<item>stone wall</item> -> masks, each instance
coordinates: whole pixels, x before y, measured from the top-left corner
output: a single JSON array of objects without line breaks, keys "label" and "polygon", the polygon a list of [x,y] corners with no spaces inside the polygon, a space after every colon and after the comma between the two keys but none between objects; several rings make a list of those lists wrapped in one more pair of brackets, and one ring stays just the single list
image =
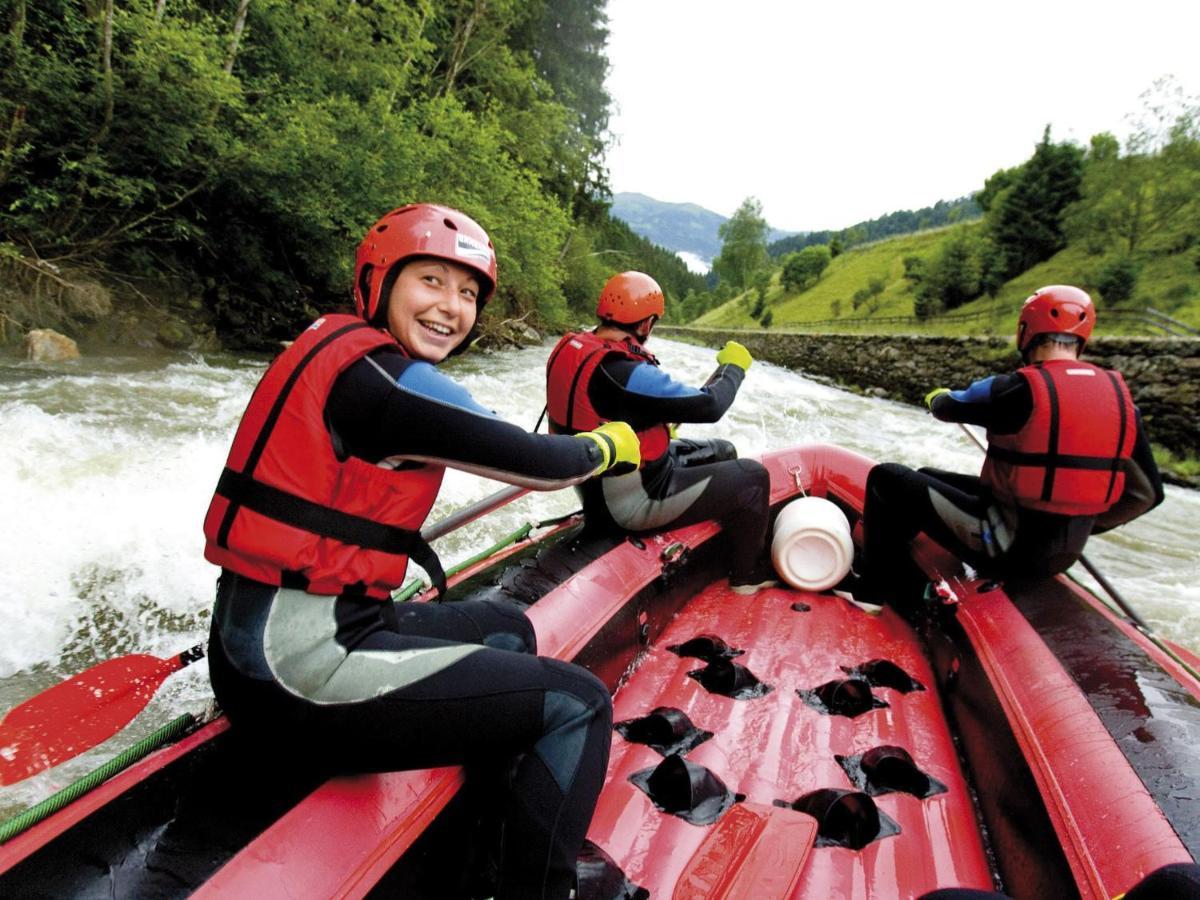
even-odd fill
[{"label": "stone wall", "polygon": [[[743,343],[755,357],[808,375],[865,390],[873,394],[919,405],[926,392],[937,386],[959,388],[988,375],[1011,370],[1020,364],[1012,341],[1000,338],[946,337],[905,335],[871,336],[688,328],[659,325],[654,334],[717,348],[730,339]],[[1086,360],[1121,371],[1127,378],[1152,440],[1178,453],[1196,454],[1200,449],[1200,338],[1098,337],[1088,344]]]}]

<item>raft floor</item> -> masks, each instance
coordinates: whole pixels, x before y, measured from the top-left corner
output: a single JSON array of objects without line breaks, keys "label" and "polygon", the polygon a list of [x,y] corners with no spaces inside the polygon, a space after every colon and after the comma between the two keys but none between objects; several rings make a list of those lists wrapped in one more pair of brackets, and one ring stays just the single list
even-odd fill
[{"label": "raft floor", "polygon": [[[910,896],[947,885],[991,890],[992,880],[972,805],[937,694],[933,674],[910,627],[888,608],[873,616],[838,596],[771,587],[751,596],[735,595],[723,578],[698,593],[648,649],[614,698],[614,722],[638,719],[660,706],[676,707],[714,736],[685,753],[687,761],[704,766],[741,798],[712,825],[696,825],[660,809],[629,777],[662,762],[659,752],[614,733],[607,779],[588,837],[615,861],[631,882],[649,890],[651,897],[753,896],[757,897]],[[906,748],[919,768],[949,789],[924,800],[901,792],[876,796],[877,808],[899,826],[899,833],[879,838],[859,850],[818,845],[815,819],[782,805],[821,788],[856,789],[834,756],[855,756],[883,744]],[[873,687],[874,696],[888,704],[851,718],[818,711],[797,693],[848,675],[843,671],[880,658],[893,662],[926,688],[905,693],[888,687]],[[689,673],[705,668],[705,661],[666,650],[701,635],[715,635],[744,653],[733,659],[771,688],[765,695],[741,700],[710,692]]]}]

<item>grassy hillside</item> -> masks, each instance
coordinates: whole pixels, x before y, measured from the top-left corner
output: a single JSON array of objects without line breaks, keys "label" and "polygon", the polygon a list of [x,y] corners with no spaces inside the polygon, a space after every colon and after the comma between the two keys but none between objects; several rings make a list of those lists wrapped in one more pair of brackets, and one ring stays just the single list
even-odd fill
[{"label": "grassy hillside", "polygon": [[[914,294],[911,285],[904,277],[904,258],[911,256],[930,258],[948,232],[942,228],[857,247],[838,256],[815,284],[800,292],[787,292],[775,272],[766,295],[772,330],[800,330],[820,332],[957,334],[1013,336],[1022,301],[1040,286],[1058,283],[1077,284],[1093,292],[1103,260],[1089,254],[1079,245],[1073,245],[1004,284],[993,296],[984,296],[943,315],[920,322],[912,319]],[[1186,252],[1144,258],[1135,294],[1125,303],[1111,306],[1099,303],[1096,335],[1162,334],[1143,322],[1110,314],[1119,311],[1132,312],[1152,308],[1200,330],[1200,269],[1193,255]],[[762,328],[750,315],[757,296],[750,290],[702,316],[690,324],[714,327]],[[1181,484],[1195,485],[1200,479],[1200,457],[1178,458],[1156,444],[1154,449],[1159,465]],[[883,289],[872,299],[853,310],[853,296],[874,281],[881,282]]]},{"label": "grassy hillside", "polygon": [[[767,293],[767,308],[772,314],[771,328],[787,330],[906,332],[949,334],[1013,334],[1021,302],[1040,286],[1057,283],[1077,284],[1093,291],[1103,261],[1075,244],[1006,283],[992,296],[985,296],[926,322],[895,322],[888,319],[913,316],[913,287],[904,277],[904,259],[910,255],[930,259],[948,232],[945,228],[889,239],[851,249],[836,257],[817,282],[801,292],[786,292],[776,271]],[[1200,273],[1191,254],[1183,253],[1146,258],[1132,299],[1112,307],[1099,303],[1097,334],[1160,334],[1136,321],[1104,315],[1107,310],[1135,311],[1153,308],[1195,328],[1200,328]],[[761,328],[750,314],[756,298],[750,290],[698,318],[693,324],[703,326]],[[854,310],[853,295],[874,281],[882,282],[883,291]],[[961,322],[956,317],[979,313],[977,317]]]},{"label": "grassy hillside", "polygon": [[[772,328],[792,328],[812,322],[839,319],[842,327],[855,328],[868,324],[865,320],[891,316],[909,316],[912,312],[912,293],[904,277],[903,259],[909,255],[926,256],[933,252],[945,233],[943,229],[908,235],[854,248],[839,255],[815,284],[798,294],[785,291],[776,271],[767,294],[767,304],[773,315]],[[737,327],[759,327],[750,315],[754,300],[753,292],[746,292],[700,317],[693,324],[704,326]],[[852,310],[852,298],[856,291],[867,286],[874,279],[882,279],[886,285],[875,311],[864,308]],[[834,303],[840,304],[840,315],[835,315]],[[837,330],[838,325],[829,325],[826,330]]]}]

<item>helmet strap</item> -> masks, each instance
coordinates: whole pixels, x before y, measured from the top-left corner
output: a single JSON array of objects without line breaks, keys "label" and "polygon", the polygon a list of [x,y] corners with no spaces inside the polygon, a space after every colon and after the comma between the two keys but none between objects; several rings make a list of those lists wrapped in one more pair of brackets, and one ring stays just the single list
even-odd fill
[{"label": "helmet strap", "polygon": [[388,322],[388,310],[390,295],[408,258],[393,263],[384,274],[380,282],[379,295],[375,313],[368,322],[373,326],[386,329]]}]

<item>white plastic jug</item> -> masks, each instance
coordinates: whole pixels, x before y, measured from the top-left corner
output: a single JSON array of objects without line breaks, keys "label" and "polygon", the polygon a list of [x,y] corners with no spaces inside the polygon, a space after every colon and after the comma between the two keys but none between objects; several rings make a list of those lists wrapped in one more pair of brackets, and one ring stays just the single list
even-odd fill
[{"label": "white plastic jug", "polygon": [[843,511],[832,502],[820,497],[802,497],[791,502],[782,510],[776,520],[771,549],[773,563],[780,577],[791,586],[808,591],[822,591],[831,588],[844,578],[850,569],[853,557],[853,544],[849,523]]}]

